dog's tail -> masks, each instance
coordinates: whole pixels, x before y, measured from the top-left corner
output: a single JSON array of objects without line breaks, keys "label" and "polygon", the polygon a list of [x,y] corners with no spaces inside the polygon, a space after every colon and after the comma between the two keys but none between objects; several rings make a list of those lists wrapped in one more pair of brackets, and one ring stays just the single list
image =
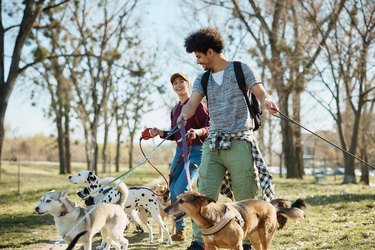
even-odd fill
[{"label": "dog's tail", "polygon": [[296,200],[292,205],[292,207],[295,207],[300,209],[304,211],[308,210],[307,209],[307,203],[302,199],[300,198]]},{"label": "dog's tail", "polygon": [[102,179],[100,183],[103,185],[108,185],[113,188],[118,190],[119,191],[121,195],[120,200],[118,204],[121,205],[122,208],[125,208],[125,204],[126,200],[127,199],[129,194],[129,190],[127,186],[124,182],[119,179],[116,179],[112,177],[107,177],[103,179]]},{"label": "dog's tail", "polygon": [[129,194],[129,190],[125,183],[123,182],[121,182],[117,187],[117,189],[120,193],[121,195],[119,203],[120,206],[125,209],[125,205],[126,199],[127,199]]},{"label": "dog's tail", "polygon": [[75,236],[75,237],[71,242],[66,249],[67,250],[72,250],[78,241],[80,237],[84,235],[84,234],[88,232],[86,231],[82,231],[84,232],[81,232]]},{"label": "dog's tail", "polygon": [[287,221],[287,219],[291,219],[295,220],[302,219],[305,217],[305,211],[307,210],[307,206],[306,202],[302,199],[298,199],[293,203],[291,208],[279,207],[277,207],[277,218],[279,226],[279,229],[282,229],[285,225]]}]

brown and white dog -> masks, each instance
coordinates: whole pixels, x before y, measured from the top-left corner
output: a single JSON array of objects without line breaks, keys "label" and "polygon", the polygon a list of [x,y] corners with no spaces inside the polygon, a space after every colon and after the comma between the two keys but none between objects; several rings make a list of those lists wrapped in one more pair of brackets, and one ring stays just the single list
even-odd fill
[{"label": "brown and white dog", "polygon": [[[159,201],[160,210],[160,214],[163,220],[164,223],[165,221],[165,219],[171,217],[163,210],[170,205],[171,205],[171,201],[169,192],[168,191],[168,186],[164,184],[159,184],[159,183],[156,185],[155,192]],[[174,234],[175,232],[175,225],[176,224],[172,223],[172,228],[171,233]],[[163,228],[159,227],[159,234],[161,234],[162,229]]]},{"label": "brown and white dog", "polygon": [[223,203],[214,200],[197,192],[187,192],[179,196],[176,202],[172,204],[165,209],[166,213],[173,215],[176,221],[186,216],[190,216],[201,230],[205,247],[206,250],[221,248],[227,248],[239,250],[243,250],[242,242],[243,238],[249,239],[251,243],[256,250],[268,250],[274,236],[278,222],[277,216],[283,216],[292,219],[300,219],[304,218],[304,212],[301,208],[293,207],[289,208],[277,207],[263,200],[248,200],[232,203]]}]

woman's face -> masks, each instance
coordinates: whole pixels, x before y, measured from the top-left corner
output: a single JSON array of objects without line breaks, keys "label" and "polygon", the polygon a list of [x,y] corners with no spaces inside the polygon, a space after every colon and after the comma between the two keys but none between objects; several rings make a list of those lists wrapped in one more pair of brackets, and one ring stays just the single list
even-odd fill
[{"label": "woman's face", "polygon": [[173,89],[178,96],[179,94],[179,96],[188,94],[189,88],[189,84],[186,80],[179,76],[177,76],[173,81],[172,85]]}]

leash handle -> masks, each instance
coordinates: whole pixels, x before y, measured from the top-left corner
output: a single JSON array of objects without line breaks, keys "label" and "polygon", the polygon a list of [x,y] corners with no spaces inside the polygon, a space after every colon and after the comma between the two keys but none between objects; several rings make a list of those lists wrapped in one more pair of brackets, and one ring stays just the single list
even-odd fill
[{"label": "leash handle", "polygon": [[182,119],[180,122],[180,131],[182,140],[183,152],[184,160],[186,175],[188,182],[189,191],[193,191],[192,186],[190,175],[189,166],[188,156],[187,149],[187,144],[185,132],[184,122]]},{"label": "leash handle", "polygon": [[364,164],[374,169],[375,169],[375,166],[372,165],[363,160],[355,155],[344,149],[331,142],[315,133],[309,129],[303,126],[287,116],[280,111],[275,109],[276,112],[280,114],[280,116],[276,115],[273,115],[276,117],[283,120],[288,121],[304,129],[315,136],[329,144],[334,147],[351,156],[359,161]]}]

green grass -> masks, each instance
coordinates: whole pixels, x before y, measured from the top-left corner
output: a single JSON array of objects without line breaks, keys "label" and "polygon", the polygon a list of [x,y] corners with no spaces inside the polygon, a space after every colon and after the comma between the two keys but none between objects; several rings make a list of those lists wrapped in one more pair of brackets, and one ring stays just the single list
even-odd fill
[{"label": "green grass", "polygon": [[[273,244],[272,249],[340,249],[366,250],[375,248],[375,188],[362,185],[341,185],[341,179],[334,180],[330,175],[322,182],[316,183],[313,177],[307,176],[303,181],[282,179],[275,177],[276,193],[278,197],[294,200],[299,197],[306,199],[310,205],[305,220],[295,222],[289,221],[284,229],[277,231]],[[58,165],[37,166],[33,165],[20,165],[20,184],[18,188],[18,165],[3,164],[0,186],[0,249],[46,249],[53,246],[50,240],[58,240],[52,216],[37,216],[33,211],[34,207],[38,204],[40,197],[46,192],[52,189],[59,191],[70,190],[70,198],[82,204],[74,193],[81,188],[67,182],[67,175],[58,175]],[[192,233],[190,220],[187,220],[187,241],[167,246],[157,242],[158,236],[158,228],[150,218],[154,231],[154,242],[148,243],[147,234],[133,234],[134,226],[125,232],[125,237],[129,239],[130,243],[129,249],[139,250],[154,249],[184,249],[190,244]],[[145,163],[139,168],[125,181],[128,186],[143,186],[159,177],[158,173]],[[82,165],[73,167],[74,173],[86,167]],[[171,229],[171,221],[167,220],[166,224]],[[166,174],[166,167],[162,167],[162,172]],[[120,172],[124,173],[128,169],[122,168]],[[111,177],[120,175],[112,172]],[[98,244],[101,238],[96,238]]]}]

